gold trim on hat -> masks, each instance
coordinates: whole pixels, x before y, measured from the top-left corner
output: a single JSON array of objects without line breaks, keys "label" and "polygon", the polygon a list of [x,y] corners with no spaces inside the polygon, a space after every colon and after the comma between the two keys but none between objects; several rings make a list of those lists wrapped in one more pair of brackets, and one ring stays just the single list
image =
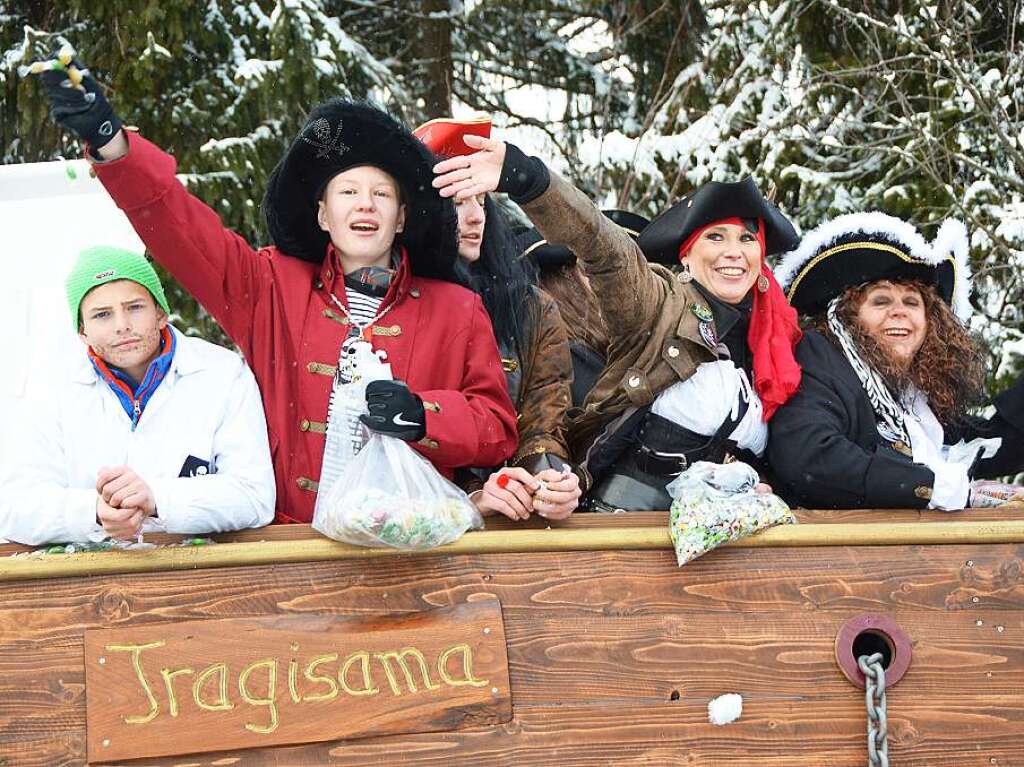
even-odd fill
[{"label": "gold trim on hat", "polygon": [[[787,299],[790,303],[799,285],[804,278],[816,265],[830,256],[851,250],[858,249],[875,250],[891,254],[910,264],[915,264],[937,268],[942,262],[934,264],[912,257],[895,246],[873,241],[858,241],[835,246],[824,251],[810,260],[798,274],[786,294]],[[956,261],[952,256],[948,256],[944,259],[948,261],[953,265],[954,277],[953,281],[954,295],[959,276]]]}]

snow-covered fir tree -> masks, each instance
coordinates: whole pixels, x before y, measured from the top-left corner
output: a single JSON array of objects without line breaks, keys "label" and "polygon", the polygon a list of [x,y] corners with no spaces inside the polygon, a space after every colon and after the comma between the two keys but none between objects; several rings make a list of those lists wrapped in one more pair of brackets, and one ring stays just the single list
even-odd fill
[{"label": "snow-covered fir tree", "polygon": [[[965,218],[972,232],[978,326],[992,344],[999,376],[1010,375],[1024,356],[1024,144],[1023,11],[1018,0],[857,0],[763,0],[759,2],[626,0],[256,0],[137,0],[116,5],[90,0],[24,3],[0,0],[0,92],[0,153],[6,163],[79,155],[72,138],[49,124],[41,91],[16,77],[17,67],[44,50],[57,32],[72,40],[106,87],[122,117],[174,153],[194,190],[217,209],[227,223],[255,243],[266,241],[258,208],[267,175],[312,105],[331,95],[371,96],[411,125],[447,113],[486,112],[493,115],[499,134],[546,158],[599,201],[653,214],[699,183],[754,174],[804,230],[842,211],[879,209],[911,219],[927,231],[948,215]],[[197,308],[186,323],[207,336],[215,332]]]}]

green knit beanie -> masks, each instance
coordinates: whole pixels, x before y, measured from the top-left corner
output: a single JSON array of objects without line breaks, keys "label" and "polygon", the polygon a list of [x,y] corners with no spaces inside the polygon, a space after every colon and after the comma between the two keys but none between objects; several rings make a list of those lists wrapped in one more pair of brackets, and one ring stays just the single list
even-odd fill
[{"label": "green knit beanie", "polygon": [[80,323],[79,311],[81,302],[87,293],[94,288],[107,283],[120,280],[130,280],[145,287],[165,313],[171,314],[160,279],[152,266],[143,255],[111,246],[95,246],[82,251],[65,282],[67,297],[74,328],[78,330]]}]

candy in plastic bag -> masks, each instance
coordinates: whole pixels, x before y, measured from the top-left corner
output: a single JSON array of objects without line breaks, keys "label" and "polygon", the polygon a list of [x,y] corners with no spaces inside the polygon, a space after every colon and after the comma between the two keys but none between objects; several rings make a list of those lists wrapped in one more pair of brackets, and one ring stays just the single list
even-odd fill
[{"label": "candy in plastic bag", "polygon": [[1007,503],[1016,502],[1024,502],[1024,487],[1016,485],[987,480],[976,480],[971,482],[969,494],[969,507],[974,508],[991,508],[1000,506]]},{"label": "candy in plastic bag", "polygon": [[755,488],[759,481],[757,472],[747,464],[738,461],[725,464],[702,462],[694,463],[666,487],[674,499],[670,513],[670,533],[680,566],[727,542],[741,538],[777,524],[794,524],[796,520],[789,508],[778,496],[770,493],[756,493]]},{"label": "candy in plastic bag", "polygon": [[371,381],[392,379],[391,366],[386,362],[387,356],[383,350],[374,350],[371,344],[360,336],[351,336],[342,343],[328,408],[327,427],[318,491],[314,511],[314,516],[337,480],[341,477],[349,463],[356,457],[368,438],[368,431],[359,419],[360,415],[366,413],[365,395],[367,386]]},{"label": "candy in plastic bag", "polygon": [[359,453],[352,460],[316,509],[312,524],[315,529],[333,539],[353,544],[372,547],[390,547],[408,550],[425,550],[453,542],[468,530],[484,527],[480,514],[464,492],[437,472],[431,464],[401,440],[374,433]]}]

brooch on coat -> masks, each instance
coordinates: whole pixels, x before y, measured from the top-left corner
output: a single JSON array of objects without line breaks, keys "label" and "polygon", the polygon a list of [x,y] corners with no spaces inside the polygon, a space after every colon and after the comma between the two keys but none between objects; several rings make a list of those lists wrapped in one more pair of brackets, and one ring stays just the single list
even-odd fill
[{"label": "brooch on coat", "polygon": [[698,330],[701,337],[707,347],[713,350],[718,346],[718,337],[713,322],[713,314],[709,308],[701,304],[694,303],[691,307],[693,313],[699,321]]}]

